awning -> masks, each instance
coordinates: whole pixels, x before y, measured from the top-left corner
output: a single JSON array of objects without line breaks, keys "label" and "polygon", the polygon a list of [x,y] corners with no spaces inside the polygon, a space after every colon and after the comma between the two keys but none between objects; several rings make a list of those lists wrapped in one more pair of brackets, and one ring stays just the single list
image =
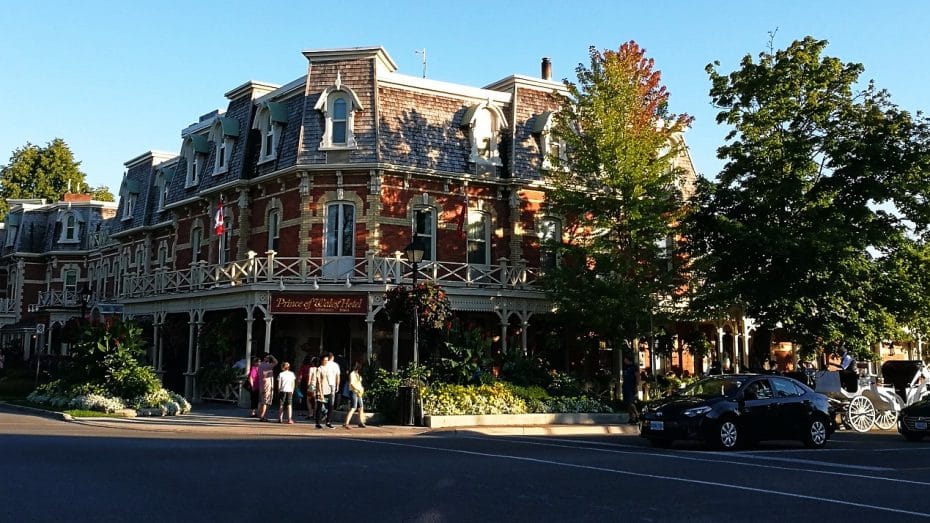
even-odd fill
[{"label": "awning", "polygon": [[140,185],[138,180],[128,179],[124,179],[121,188],[120,193],[140,194]]},{"label": "awning", "polygon": [[16,213],[14,214],[12,213],[7,215],[6,224],[9,226],[18,226],[21,222],[22,217],[22,213]]},{"label": "awning", "polygon": [[208,138],[204,135],[191,135],[190,138],[192,142],[194,152],[200,154],[209,154],[210,150]]},{"label": "awning", "polygon": [[544,112],[535,116],[533,124],[532,134],[539,134],[545,131],[546,127],[549,123],[553,113],[550,111],[544,111]]},{"label": "awning", "polygon": [[239,121],[236,119],[228,117],[219,117],[218,119],[221,125],[223,134],[224,136],[237,137],[239,136]]},{"label": "awning", "polygon": [[286,103],[267,102],[266,105],[269,111],[272,122],[281,123],[287,123],[288,120],[287,107]]},{"label": "awning", "polygon": [[166,181],[170,181],[174,177],[176,170],[172,167],[167,167],[159,169],[159,171],[163,179]]}]

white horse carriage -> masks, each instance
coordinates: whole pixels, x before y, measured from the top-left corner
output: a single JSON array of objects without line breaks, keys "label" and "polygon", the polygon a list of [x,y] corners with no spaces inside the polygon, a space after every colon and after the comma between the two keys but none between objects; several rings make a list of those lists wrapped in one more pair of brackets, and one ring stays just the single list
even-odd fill
[{"label": "white horse carriage", "polygon": [[817,372],[815,390],[838,402],[842,421],[847,428],[860,432],[868,432],[873,425],[883,430],[894,429],[900,410],[930,395],[930,370],[920,360],[886,361],[881,368],[882,382],[874,375],[862,376],[855,372],[839,371],[825,371]]}]

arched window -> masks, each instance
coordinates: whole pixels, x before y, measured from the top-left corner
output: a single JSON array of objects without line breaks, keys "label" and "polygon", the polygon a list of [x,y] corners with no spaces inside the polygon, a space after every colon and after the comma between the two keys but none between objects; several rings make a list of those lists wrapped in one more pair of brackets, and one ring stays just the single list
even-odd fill
[{"label": "arched window", "polygon": [[324,133],[319,146],[320,150],[356,149],[358,145],[354,135],[354,118],[356,112],[363,109],[358,97],[353,90],[341,84],[341,80],[338,75],[334,86],[326,89],[322,92],[314,108],[324,114]]},{"label": "arched window", "polygon": [[553,269],[557,266],[558,261],[557,254],[557,248],[562,236],[562,226],[561,221],[557,218],[547,216],[540,219],[538,234],[540,242],[540,268],[544,270]]},{"label": "arched window", "polygon": [[268,235],[267,246],[268,250],[278,252],[281,217],[280,209],[274,207],[268,211],[266,218],[267,230]]},{"label": "arched window", "polygon": [[191,263],[192,265],[200,261],[200,253],[203,237],[203,230],[199,225],[195,225],[191,230]]},{"label": "arched window", "polygon": [[287,124],[287,103],[265,102],[258,107],[252,126],[252,129],[260,131],[261,141],[259,159],[259,163],[274,160],[282,132],[283,126]]},{"label": "arched window", "polygon": [[61,219],[61,234],[59,238],[59,242],[75,243],[79,241],[80,225],[80,221],[78,216],[74,211],[69,211],[64,214]]},{"label": "arched window", "polygon": [[210,138],[214,143],[214,167],[213,176],[228,172],[229,164],[231,158],[234,140],[239,134],[239,124],[238,120],[228,117],[218,117],[211,130]]},{"label": "arched window", "polygon": [[507,127],[506,119],[500,108],[495,105],[487,103],[483,103],[470,106],[464,114],[461,125],[465,128],[471,143],[471,153],[468,160],[473,163],[497,166],[502,165],[499,150],[501,130]]},{"label": "arched window", "polygon": [[469,264],[486,265],[490,264],[490,217],[487,212],[472,210],[468,214],[467,237],[467,259]]},{"label": "arched window", "polygon": [[326,256],[333,257],[354,257],[354,240],[355,208],[353,204],[345,202],[331,203],[327,207],[326,246],[325,245]]}]

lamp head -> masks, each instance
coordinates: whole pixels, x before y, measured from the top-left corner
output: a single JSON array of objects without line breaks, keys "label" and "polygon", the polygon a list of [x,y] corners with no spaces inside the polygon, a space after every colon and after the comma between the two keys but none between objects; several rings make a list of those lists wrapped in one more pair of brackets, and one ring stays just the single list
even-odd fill
[{"label": "lamp head", "polygon": [[414,239],[404,250],[407,260],[412,263],[417,264],[421,262],[425,253],[425,249],[419,237]]}]

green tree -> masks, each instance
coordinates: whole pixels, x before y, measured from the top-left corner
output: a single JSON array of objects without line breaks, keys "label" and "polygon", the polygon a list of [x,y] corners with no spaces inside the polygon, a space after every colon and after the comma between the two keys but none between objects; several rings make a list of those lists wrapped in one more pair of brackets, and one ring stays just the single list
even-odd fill
[{"label": "green tree", "polygon": [[689,223],[691,257],[700,286],[694,303],[708,311],[740,306],[765,327],[783,326],[791,339],[810,350],[844,343],[863,350],[893,331],[897,320],[913,315],[895,294],[917,266],[911,263],[915,240],[926,237],[929,213],[927,208],[928,124],[924,119],[899,109],[890,102],[888,93],[870,84],[856,89],[863,66],[821,55],[828,42],[809,37],[792,43],[786,50],[760,52],[757,61],[747,54],[737,70],[727,75],[718,72],[719,62],[706,66],[712,84],[710,95],[719,112],[716,121],[731,128],[717,155],[726,162],[716,182],[701,184],[696,200],[699,207]]},{"label": "green tree", "polygon": [[[55,138],[43,148],[29,143],[13,152],[7,165],[0,168],[0,214],[4,214],[9,210],[8,199],[34,198],[45,198],[50,201],[59,201],[69,188],[73,192],[85,192],[90,190],[85,180],[85,175],[80,169],[80,162],[75,160],[73,153],[65,142],[59,138]],[[109,195],[109,202],[114,200],[106,187],[95,189],[95,194]]]},{"label": "green tree", "polygon": [[550,247],[561,252],[559,266],[546,272],[542,282],[556,305],[560,317],[583,333],[594,333],[619,348],[651,330],[652,318],[680,284],[679,265],[670,257],[666,242],[675,237],[675,226],[682,210],[682,194],[678,188],[681,174],[675,162],[684,146],[678,135],[690,125],[691,117],[668,112],[668,94],[652,61],[634,41],[622,44],[617,51],[589,49],[590,66],[580,65],[576,68],[578,83],[565,82],[568,94],[563,100],[553,130],[554,137],[564,143],[565,158],[551,157],[554,167],[549,173],[550,192],[548,198],[551,212],[565,220],[564,238],[557,238]]},{"label": "green tree", "polygon": [[101,201],[112,202],[117,200],[106,185],[100,185],[102,186],[93,187],[89,191],[92,196],[94,200]]}]

